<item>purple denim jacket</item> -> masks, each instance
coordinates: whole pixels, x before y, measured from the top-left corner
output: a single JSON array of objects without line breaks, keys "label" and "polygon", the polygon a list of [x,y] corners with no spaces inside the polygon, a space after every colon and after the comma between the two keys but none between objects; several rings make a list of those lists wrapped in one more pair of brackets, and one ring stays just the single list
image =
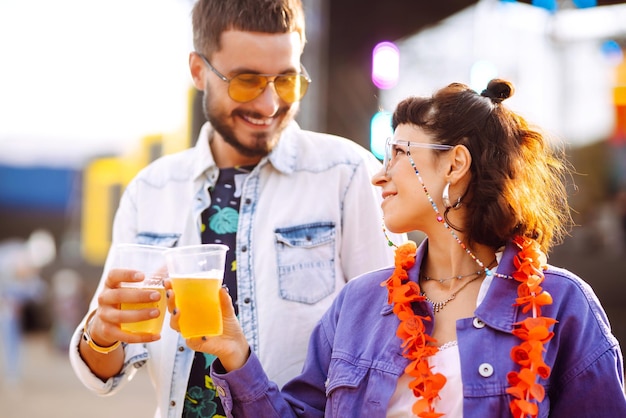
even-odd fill
[{"label": "purple denim jacket", "polygon": [[[402,356],[399,338],[395,334],[399,322],[387,300],[387,290],[379,284],[391,275],[392,268],[367,273],[348,283],[312,333],[302,374],[285,385],[281,391],[267,379],[254,353],[242,369],[226,374],[217,359],[212,374],[228,415],[238,417],[333,417],[340,418],[385,417],[388,403],[408,362]],[[626,417],[626,399],[624,391],[622,354],[617,340],[611,333],[607,317],[590,286],[570,272],[551,266],[545,273],[544,287],[554,298],[553,304],[543,308],[543,315],[558,319],[553,329],[555,336],[546,346],[545,362],[553,368],[550,377],[539,382],[545,387],[546,397],[539,405],[539,417]],[[517,293],[517,282],[495,277],[486,296],[471,318],[457,320],[457,338],[461,358],[464,417],[510,417],[506,374],[517,368],[510,357],[511,348],[520,341],[511,333],[516,322],[527,316],[512,305]],[[498,273],[511,274],[514,270],[513,259],[518,250],[513,243],[506,248],[498,269]],[[427,244],[425,240],[418,249],[416,263],[408,275],[415,281]],[[416,309],[418,313],[433,315],[429,304],[420,304]],[[433,325],[427,323],[428,333]]]}]

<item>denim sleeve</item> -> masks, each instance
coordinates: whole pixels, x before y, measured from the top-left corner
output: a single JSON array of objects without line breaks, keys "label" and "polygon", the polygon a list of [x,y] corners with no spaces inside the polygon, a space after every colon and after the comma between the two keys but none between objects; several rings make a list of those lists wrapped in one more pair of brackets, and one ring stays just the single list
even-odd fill
[{"label": "denim sleeve", "polygon": [[[119,374],[110,378],[105,383],[96,377],[81,357],[78,351],[86,316],[77,326],[72,336],[69,347],[69,357],[71,365],[77,377],[88,389],[101,396],[113,394],[120,390],[132,379],[136,372],[145,362],[148,356],[146,348],[143,344],[124,344],[125,357],[123,367]],[[129,186],[123,195],[120,206],[116,212],[113,236],[123,241],[132,242],[135,233],[133,227],[136,215],[132,196],[134,188]],[[100,292],[102,290],[111,259],[111,254],[109,254],[102,272],[102,276],[95,292],[90,302],[88,313],[97,307],[97,299]]]},{"label": "denim sleeve", "polygon": [[[551,344],[556,344],[556,349],[547,348],[550,361],[553,365],[548,392],[550,400],[550,417],[626,417],[626,398],[624,394],[624,379],[623,358],[619,343],[612,333],[608,318],[597,297],[590,286],[569,272],[555,269],[553,274],[547,272],[546,289],[555,297],[554,306],[545,309],[549,316],[556,317],[559,321],[554,328],[556,334]],[[550,314],[550,308],[558,309],[558,313]]]},{"label": "denim sleeve", "polygon": [[76,375],[83,385],[96,394],[100,396],[111,395],[116,393],[130,381],[135,375],[138,369],[144,364],[148,357],[147,351],[144,344],[124,344],[125,356],[123,367],[121,371],[116,375],[103,382],[101,379],[94,375],[80,355],[78,349],[82,335],[83,321],[76,329],[71,339],[69,346],[69,355],[70,363]]},{"label": "denim sleeve", "polygon": [[550,410],[550,417],[554,418],[585,417],[626,417],[626,399],[623,388],[623,360],[619,347],[615,346],[609,350],[605,352],[594,362],[574,377],[566,386],[562,387],[557,395],[552,398]]},{"label": "denim sleeve", "polygon": [[[255,354],[251,352],[249,359],[241,369],[226,373],[218,358],[215,360],[211,368],[211,375],[216,386],[227,416],[255,418],[324,417],[323,406],[325,402],[325,391],[321,391],[320,395],[324,400],[321,411],[307,403],[311,398],[311,389],[302,375],[286,385],[282,392],[279,391],[277,385],[269,380]],[[305,395],[299,400],[298,395]]]},{"label": "denim sleeve", "polygon": [[270,382],[259,361],[253,351],[242,369],[227,373],[217,358],[211,369],[211,374],[228,416],[241,417],[285,418],[289,417],[316,418],[324,417],[327,402],[326,385],[332,348],[331,343],[334,333],[334,320],[344,293],[342,292],[330,309],[322,318],[313,331],[310,338],[306,360],[301,374],[285,384],[281,392],[275,383]]}]

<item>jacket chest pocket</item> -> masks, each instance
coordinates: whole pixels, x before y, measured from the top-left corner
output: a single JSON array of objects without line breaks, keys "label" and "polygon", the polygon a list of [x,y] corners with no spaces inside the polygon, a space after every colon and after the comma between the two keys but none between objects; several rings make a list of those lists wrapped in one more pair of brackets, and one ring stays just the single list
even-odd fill
[{"label": "jacket chest pocket", "polygon": [[336,229],[333,222],[322,222],[295,226],[287,228],[279,228],[275,230],[275,241],[280,294],[283,299],[308,304],[316,303],[333,293],[335,288],[335,241]]},{"label": "jacket chest pocket", "polygon": [[169,234],[157,233],[145,232],[141,232],[136,235],[136,241],[138,244],[172,248],[177,245],[181,234]]}]

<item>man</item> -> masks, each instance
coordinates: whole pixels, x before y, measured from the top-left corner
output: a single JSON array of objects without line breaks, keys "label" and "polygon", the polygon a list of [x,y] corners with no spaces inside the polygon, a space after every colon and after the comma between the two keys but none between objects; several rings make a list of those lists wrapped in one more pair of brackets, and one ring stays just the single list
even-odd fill
[{"label": "man", "polygon": [[[343,138],[301,130],[293,120],[310,81],[300,61],[305,41],[303,9],[299,0],[199,0],[192,12],[195,51],[190,54],[189,63],[194,85],[204,92],[204,111],[208,119],[193,149],[161,158],[143,170],[127,187],[115,218],[112,243],[133,242],[171,247],[204,243],[226,243],[230,248],[225,279],[247,338],[273,380],[281,385],[301,371],[311,330],[346,281],[362,273],[393,263],[392,253],[381,230],[380,196],[369,183],[371,175],[381,168],[377,160],[363,148]],[[149,291],[142,295],[119,288],[120,282],[133,280],[132,272],[108,273],[109,255],[103,277],[91,304],[91,312],[74,335],[69,353],[74,369],[85,385],[103,396],[119,390],[141,365],[148,364],[157,390],[157,417],[193,417],[220,416],[224,414],[209,376],[210,358],[190,350],[180,336],[166,325],[160,336],[132,335],[121,332],[119,323],[149,319],[152,310],[120,311],[120,302],[149,302]]]}]

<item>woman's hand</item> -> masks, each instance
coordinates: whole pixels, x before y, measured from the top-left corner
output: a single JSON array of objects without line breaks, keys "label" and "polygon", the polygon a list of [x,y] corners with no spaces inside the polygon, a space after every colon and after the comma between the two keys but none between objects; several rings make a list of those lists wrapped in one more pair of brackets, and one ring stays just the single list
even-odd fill
[{"label": "woman's hand", "polygon": [[[241,368],[247,360],[250,352],[250,348],[239,322],[235,314],[231,298],[226,288],[221,288],[219,292],[219,296],[222,313],[223,327],[223,331],[222,335],[210,337],[197,337],[186,339],[186,344],[190,349],[215,355],[220,359],[220,361],[227,372]],[[179,322],[180,312],[176,306],[175,301],[175,294],[171,286],[171,281],[167,280],[165,282],[168,310],[171,314],[170,321],[171,328],[180,332]]]}]

